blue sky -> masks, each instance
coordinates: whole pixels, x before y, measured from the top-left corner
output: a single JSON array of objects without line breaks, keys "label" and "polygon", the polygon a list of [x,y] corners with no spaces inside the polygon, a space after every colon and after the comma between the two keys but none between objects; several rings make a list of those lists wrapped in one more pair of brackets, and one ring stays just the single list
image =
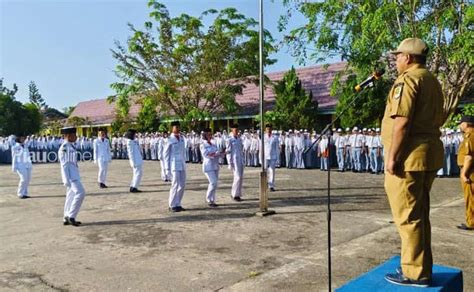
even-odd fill
[{"label": "blue sky", "polygon": [[[131,23],[140,29],[148,18],[147,1],[130,0],[0,0],[0,78],[4,78],[4,84],[10,88],[14,82],[20,87],[16,96],[19,101],[26,102],[28,98],[28,84],[32,79],[36,83],[47,104],[58,109],[75,105],[80,101],[103,98],[114,93],[109,85],[117,80],[113,72],[116,63],[109,50],[114,47],[114,39],[124,44],[130,34],[127,23]],[[234,7],[244,14],[258,19],[258,0],[181,0],[163,1],[173,16],[183,13],[197,16],[203,11],[210,8],[222,9],[228,7]],[[265,0],[264,21],[266,29],[270,30],[276,39],[282,38],[276,27],[279,15],[285,12],[279,1]],[[273,57],[278,59],[277,63],[265,69],[268,72],[286,70],[292,65],[299,66],[285,48]],[[303,23],[303,17],[298,17],[293,20],[293,26]]]}]

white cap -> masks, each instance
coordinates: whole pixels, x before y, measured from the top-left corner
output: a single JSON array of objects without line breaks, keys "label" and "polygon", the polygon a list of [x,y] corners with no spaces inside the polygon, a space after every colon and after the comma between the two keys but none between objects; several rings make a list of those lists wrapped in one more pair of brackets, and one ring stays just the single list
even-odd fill
[{"label": "white cap", "polygon": [[367,128],[363,128],[363,131],[367,131]]},{"label": "white cap", "polygon": [[353,131],[358,131],[359,130],[357,126],[353,128]]},{"label": "white cap", "polygon": [[347,132],[351,131],[350,130],[350,128],[348,127],[344,130]]},{"label": "white cap", "polygon": [[376,130],[376,132],[380,132],[380,128],[376,128],[375,132]]},{"label": "white cap", "polygon": [[342,132],[342,130],[343,129],[339,128],[337,130],[338,133]]}]

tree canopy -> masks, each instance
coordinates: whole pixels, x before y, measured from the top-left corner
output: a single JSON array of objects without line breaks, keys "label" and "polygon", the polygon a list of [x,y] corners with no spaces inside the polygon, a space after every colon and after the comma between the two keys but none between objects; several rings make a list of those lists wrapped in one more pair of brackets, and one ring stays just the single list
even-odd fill
[{"label": "tree canopy", "polygon": [[[212,9],[205,11],[198,17],[183,14],[172,18],[166,6],[156,1],[152,0],[147,3],[151,10],[149,21],[145,22],[143,31],[129,24],[132,34],[125,47],[116,41],[116,48],[112,50],[113,57],[118,61],[116,72],[121,81],[111,85],[116,92],[115,96],[108,99],[116,102],[118,119],[127,120],[131,100],[149,106],[152,99],[161,116],[174,116],[191,123],[197,119],[222,112],[235,113],[239,107],[235,100],[235,95],[241,93],[247,82],[257,82],[257,79],[248,77],[259,73],[258,41],[259,37],[256,21],[241,14],[234,8],[227,8],[220,11]],[[275,50],[270,32],[265,31],[265,64],[273,64],[276,60],[269,59],[268,55]],[[142,106],[142,111],[150,111],[149,107]],[[142,114],[153,119],[153,116]]]},{"label": "tree canopy", "polygon": [[17,87],[14,83],[13,90],[3,86],[3,79],[0,79],[0,112],[2,113],[0,116],[0,136],[7,136],[13,134],[17,135],[22,134],[27,135],[36,133],[40,130],[42,123],[42,116],[37,107],[32,104],[23,104],[15,99],[15,95],[17,91]]},{"label": "tree canopy", "polygon": [[275,106],[273,110],[269,111],[265,114],[266,120],[272,123],[276,128],[283,129],[287,129],[308,128],[306,129],[316,128],[318,109],[318,103],[313,101],[313,97],[312,92],[306,93],[296,73],[296,71],[293,66],[283,77],[283,79],[275,83],[273,87],[273,90],[276,95],[275,100]]},{"label": "tree canopy", "polygon": [[36,85],[32,80],[29,84],[29,100],[31,104],[35,105],[38,109],[42,109],[46,107],[47,107],[46,103],[44,99],[40,93],[39,90]]},{"label": "tree canopy", "polygon": [[336,78],[332,93],[339,96],[338,113],[354,94],[353,88],[356,83],[364,79],[377,67],[385,67],[389,69],[388,77],[376,84],[374,90],[363,92],[355,107],[349,109],[348,114],[343,116],[341,124],[348,126],[359,124],[370,125],[378,122],[383,114],[385,97],[391,84],[396,76],[395,68],[387,52],[396,48],[403,39],[410,37],[417,37],[426,41],[431,49],[429,64],[429,69],[440,79],[445,97],[445,111],[446,117],[454,111],[460,99],[464,97],[472,85],[474,77],[474,6],[467,1],[449,1],[445,0],[427,1],[358,1],[354,0],[344,1],[334,0],[310,2],[283,0],[288,12],[280,18],[279,27],[283,32],[296,12],[303,14],[307,22],[301,26],[288,32],[284,42],[291,47],[293,54],[303,62],[310,60],[318,62],[324,62],[332,58],[338,57],[348,62],[347,70],[340,74],[345,78]]}]

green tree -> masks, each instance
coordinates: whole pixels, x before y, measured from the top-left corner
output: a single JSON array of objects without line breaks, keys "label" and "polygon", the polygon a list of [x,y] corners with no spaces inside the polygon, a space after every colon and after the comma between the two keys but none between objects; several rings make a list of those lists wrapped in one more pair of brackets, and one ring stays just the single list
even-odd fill
[{"label": "green tree", "polygon": [[406,37],[417,37],[426,41],[431,49],[429,68],[438,78],[442,84],[445,97],[445,117],[454,111],[460,99],[464,97],[474,78],[474,6],[467,1],[449,1],[445,0],[429,1],[360,1],[352,0],[346,1],[332,0],[317,2],[308,2],[283,0],[288,10],[281,18],[279,24],[280,30],[285,30],[295,10],[303,14],[307,21],[304,25],[290,31],[285,40],[302,62],[309,59],[322,63],[330,58],[340,57],[348,62],[347,70],[340,74],[345,78],[336,78],[332,93],[339,96],[340,103],[337,109],[338,113],[353,96],[353,86],[371,73],[376,67],[383,66],[388,68],[388,78],[376,83],[374,90],[362,93],[359,100],[342,119],[342,125],[367,124],[377,123],[383,114],[383,99],[396,76],[394,65],[390,61],[390,56],[387,52],[394,49]]},{"label": "green tree", "polygon": [[[126,48],[117,42],[116,48],[112,50],[113,57],[117,60],[116,75],[123,80],[110,86],[118,93],[108,101],[116,101],[118,118],[124,119],[128,117],[132,97],[144,95],[155,99],[160,115],[177,117],[190,122],[198,116],[208,116],[219,112],[234,113],[239,108],[234,95],[241,93],[245,85],[250,82],[256,82],[256,78],[248,77],[259,73],[258,40],[257,22],[253,19],[245,17],[232,7],[219,11],[212,9],[204,12],[198,17],[182,14],[177,17],[171,17],[166,6],[156,1],[152,0],[147,3],[151,9],[150,20],[144,23],[144,31],[129,25],[133,34],[128,41]],[[273,40],[269,32],[265,32],[266,41],[265,64],[272,64],[276,61],[267,56],[274,51]],[[211,18],[209,27],[204,25],[207,18]]]},{"label": "green tree", "polygon": [[37,105],[29,103],[27,103],[23,105],[23,109],[25,113],[25,114],[24,118],[20,120],[21,126],[24,130],[21,132],[25,133],[30,134],[39,132],[41,130],[43,123],[43,115],[37,107]]},{"label": "green tree", "polygon": [[30,134],[37,133],[40,129],[42,125],[42,116],[39,110],[36,106],[29,104],[24,105],[15,99],[15,95],[17,91],[16,85],[13,86],[13,91],[3,86],[3,79],[0,79],[0,112],[2,113],[0,116],[0,136],[5,136],[13,134]]},{"label": "green tree", "polygon": [[38,109],[41,109],[47,107],[47,106],[44,99],[40,93],[36,85],[32,80],[29,84],[29,99],[30,103],[35,105]]},{"label": "green tree", "polygon": [[312,92],[306,93],[298,77],[294,68],[292,67],[283,77],[283,79],[275,84],[273,88],[274,92],[276,95],[276,102],[273,112],[266,117],[275,124],[275,126],[281,129],[296,128],[315,128],[316,126],[318,110],[318,103],[313,100]]},{"label": "green tree", "polygon": [[455,129],[453,128],[457,128],[458,125],[460,120],[461,120],[462,115],[469,115],[474,116],[474,103],[469,103],[471,104],[465,104],[460,113],[456,114],[452,114],[448,120],[445,125],[445,127]]},{"label": "green tree", "polygon": [[138,126],[138,130],[142,132],[147,132],[156,131],[159,125],[159,119],[157,115],[157,106],[156,99],[147,95],[138,102],[141,104],[141,110],[138,115],[137,122]]}]

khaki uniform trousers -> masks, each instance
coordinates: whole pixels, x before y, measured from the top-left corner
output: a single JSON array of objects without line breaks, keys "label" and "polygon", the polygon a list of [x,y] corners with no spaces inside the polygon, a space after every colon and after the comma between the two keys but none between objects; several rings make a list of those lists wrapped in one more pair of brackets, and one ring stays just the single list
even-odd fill
[{"label": "khaki uniform trousers", "polygon": [[[473,193],[474,183],[471,182],[470,184],[461,181],[462,188],[464,193],[464,197],[466,206],[466,226],[472,228],[474,228],[474,197]],[[471,181],[473,181],[474,179],[474,174],[473,172],[470,176]]]},{"label": "khaki uniform trousers", "polygon": [[431,241],[431,228],[429,216],[430,206],[430,192],[432,184],[436,175],[436,171],[418,171],[414,172],[405,172],[405,177],[403,178],[385,173],[385,188],[391,208],[394,221],[398,229],[401,239],[401,267],[404,275],[409,278],[415,280],[420,280],[431,279],[433,262],[432,258]]}]

